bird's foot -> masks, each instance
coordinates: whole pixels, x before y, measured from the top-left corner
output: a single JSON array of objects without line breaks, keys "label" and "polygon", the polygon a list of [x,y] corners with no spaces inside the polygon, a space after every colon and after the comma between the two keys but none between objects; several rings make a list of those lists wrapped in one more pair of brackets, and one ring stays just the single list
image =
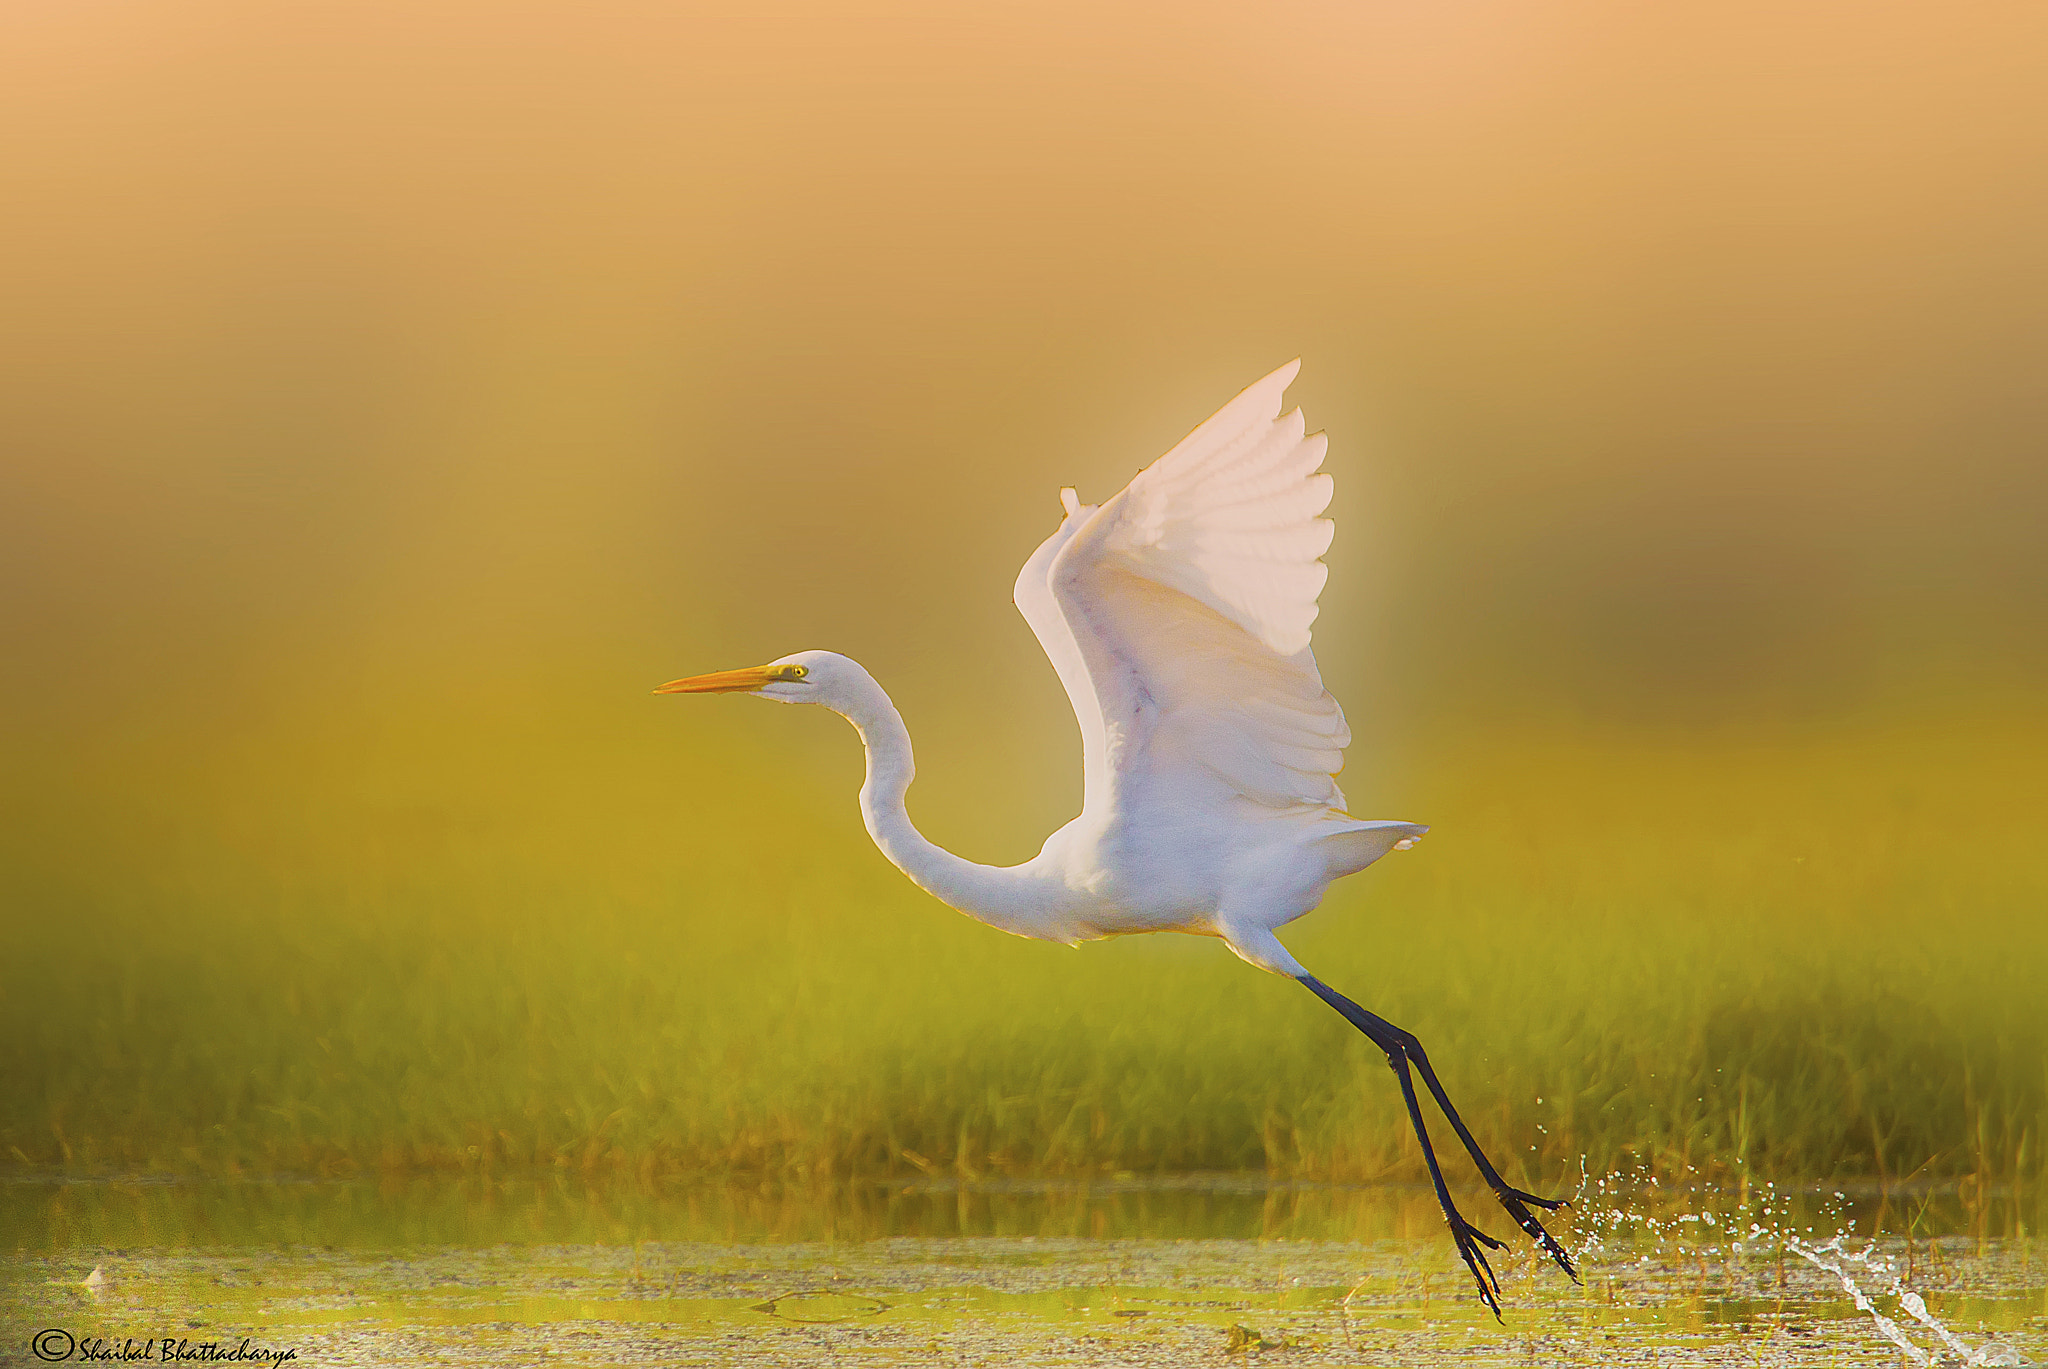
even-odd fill
[{"label": "bird's foot", "polygon": [[1482,1246],[1497,1251],[1507,1249],[1505,1243],[1489,1236],[1471,1224],[1452,1206],[1446,1206],[1446,1217],[1459,1253],[1474,1277],[1481,1301],[1499,1322],[1503,1320],[1499,1297],[1498,1283]]},{"label": "bird's foot", "polygon": [[1550,1212],[1570,1205],[1568,1200],[1543,1198],[1503,1184],[1494,1190],[1496,1198],[1524,1232],[1537,1242],[1576,1284],[1579,1279],[1568,1252],[1529,1209],[1530,1204]]}]

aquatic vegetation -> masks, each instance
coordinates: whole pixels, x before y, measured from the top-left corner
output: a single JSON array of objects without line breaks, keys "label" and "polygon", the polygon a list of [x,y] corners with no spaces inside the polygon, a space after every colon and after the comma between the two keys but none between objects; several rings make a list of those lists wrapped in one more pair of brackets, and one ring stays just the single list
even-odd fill
[{"label": "aquatic vegetation", "polygon": [[[418,1181],[399,1196],[374,1183],[166,1185],[195,1217],[209,1188],[232,1207],[260,1195],[243,1217],[275,1218],[282,1203],[311,1221],[246,1226],[230,1212],[144,1236],[105,1212],[133,1200],[117,1183],[8,1185],[49,1191],[42,1203],[72,1209],[75,1226],[45,1231],[0,1273],[0,1338],[19,1345],[39,1326],[78,1336],[172,1329],[192,1340],[296,1347],[300,1362],[382,1364],[427,1353],[442,1362],[532,1362],[598,1346],[663,1364],[1020,1362],[1035,1364],[1262,1362],[1345,1364],[1607,1365],[1680,1359],[1687,1364],[2035,1364],[2048,1347],[2040,1237],[1933,1236],[1912,1276],[1898,1271],[1899,1236],[1872,1237],[1871,1213],[1846,1200],[1756,1191],[1745,1205],[1707,1183],[1656,1185],[1608,1174],[1581,1193],[1583,1285],[1544,1277],[1539,1250],[1500,1268],[1511,1314],[1500,1326],[1463,1289],[1426,1187],[1274,1188],[1266,1196],[1320,1210],[1307,1227],[1261,1237],[1255,1209],[1213,1228],[1202,1215],[1212,1195],[1192,1186],[1153,1187],[1154,1219],[1114,1225],[1105,1240],[1064,1229],[1091,1186],[1040,1186],[997,1224],[966,1223],[953,1234],[857,1227],[825,1241],[696,1210],[713,1185],[639,1186],[645,1206],[621,1228],[616,1193],[562,1177],[487,1185],[474,1177]],[[418,1201],[439,1215],[418,1220],[361,1218]],[[503,1230],[477,1228],[467,1214],[502,1208]],[[108,1275],[89,1290],[78,1274],[95,1263]],[[1864,1281],[1850,1291],[1840,1277],[1846,1264]]]}]

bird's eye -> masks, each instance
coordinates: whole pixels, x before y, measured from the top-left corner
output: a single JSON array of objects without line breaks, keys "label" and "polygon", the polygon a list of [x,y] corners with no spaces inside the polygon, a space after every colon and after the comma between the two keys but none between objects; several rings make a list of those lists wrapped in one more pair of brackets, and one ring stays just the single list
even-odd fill
[{"label": "bird's eye", "polygon": [[803,679],[808,673],[807,667],[797,664],[791,664],[779,668],[773,672],[773,678],[780,681],[789,681]]}]

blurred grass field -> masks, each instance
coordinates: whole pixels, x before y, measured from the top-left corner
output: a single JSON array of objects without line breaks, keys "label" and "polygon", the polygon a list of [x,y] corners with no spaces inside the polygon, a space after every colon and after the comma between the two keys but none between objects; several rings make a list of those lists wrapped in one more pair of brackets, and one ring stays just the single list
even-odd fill
[{"label": "blurred grass field", "polygon": [[[868,848],[851,800],[858,745],[834,720],[771,744],[798,713],[737,700],[685,712],[661,700],[575,728],[499,709],[280,756],[278,738],[180,755],[143,735],[106,738],[102,763],[159,780],[110,800],[103,770],[74,751],[40,769],[25,749],[8,790],[0,1154],[22,1172],[323,1175],[548,1169],[802,1179],[1240,1170],[1327,1180],[1415,1179],[1421,1163],[1384,1062],[1310,996],[1195,937],[1130,938],[1070,949],[1000,936],[929,901]],[[1422,1037],[1484,1146],[1541,1187],[1631,1164],[1718,1180],[1855,1177],[2023,1186],[2038,1177],[2048,1120],[2048,863],[2041,844],[2044,722],[2017,709],[1941,725],[1874,723],[1781,734],[1586,733],[1506,725],[1406,743],[1363,809],[1434,822],[1423,845],[1341,885],[1288,939],[1318,974]]]},{"label": "blurred grass field", "polygon": [[1100,500],[1251,379],[1303,356],[1291,401],[1332,438],[1334,542],[1315,649],[1358,734],[1344,782],[1354,812],[1433,824],[1424,844],[1342,885],[1287,941],[1329,983],[1421,1036],[1482,1141],[1541,1187],[1616,1168],[1948,1184],[1957,1198],[2038,1177],[2048,1140],[2048,400],[2048,87],[2039,6],[1522,5],[1042,6],[590,6],[176,0],[114,8],[39,2],[0,11],[0,691],[0,1172],[230,1174],[708,1174],[796,1180],[1242,1170],[1339,1180],[1420,1173],[1393,1081],[1363,1040],[1303,991],[1192,937],[1061,947],[1010,940],[936,906],[885,865],[859,829],[857,744],[822,711],[648,697],[658,681],[824,647],[857,656],[901,705],[920,749],[911,809],[933,839],[980,860],[1018,862],[1079,805],[1078,737],[1050,669],[1005,597],[1068,484]]}]

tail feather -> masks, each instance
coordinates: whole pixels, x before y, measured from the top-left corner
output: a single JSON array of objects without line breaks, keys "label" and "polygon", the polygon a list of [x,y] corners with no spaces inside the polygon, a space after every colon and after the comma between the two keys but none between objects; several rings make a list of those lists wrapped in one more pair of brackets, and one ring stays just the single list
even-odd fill
[{"label": "tail feather", "polygon": [[1404,849],[1430,830],[1426,825],[1394,820],[1351,822],[1326,835],[1315,838],[1332,880],[1363,870],[1390,850]]}]

